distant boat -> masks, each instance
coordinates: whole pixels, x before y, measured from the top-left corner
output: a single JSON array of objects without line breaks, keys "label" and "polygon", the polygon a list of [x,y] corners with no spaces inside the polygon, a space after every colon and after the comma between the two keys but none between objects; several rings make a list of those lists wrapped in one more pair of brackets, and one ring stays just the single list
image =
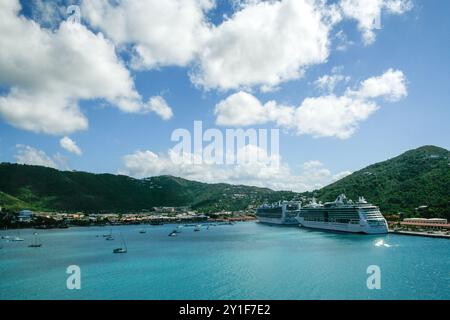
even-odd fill
[{"label": "distant boat", "polygon": [[41,245],[43,244],[38,241],[38,234],[36,231],[34,234],[35,238],[34,236],[34,242],[27,247],[36,248],[43,246]]},{"label": "distant boat", "polygon": [[108,234],[103,234],[103,236],[105,239],[105,240],[109,241],[114,240],[114,238],[112,234],[112,229],[110,229],[110,233]]},{"label": "distant boat", "polygon": [[10,236],[6,234],[7,232],[7,227],[5,227],[5,235],[3,235],[2,234],[1,239],[6,240],[10,240]]},{"label": "distant boat", "polygon": [[194,230],[196,232],[200,231],[201,230],[201,226],[199,225],[197,225]]},{"label": "distant boat", "polygon": [[19,242],[24,241],[24,239],[20,237],[20,232],[18,229],[17,234],[17,236],[16,236],[11,239],[10,240],[10,241],[15,242]]},{"label": "distant boat", "polygon": [[127,253],[127,247],[125,241],[122,236],[122,241],[123,247],[115,248],[113,251],[113,253]]},{"label": "distant boat", "polygon": [[138,232],[141,234],[145,234],[147,232],[145,228],[142,229]]},{"label": "distant boat", "polygon": [[173,230],[171,233],[170,232],[168,236],[173,237],[177,236],[177,232],[178,234],[177,230]]}]

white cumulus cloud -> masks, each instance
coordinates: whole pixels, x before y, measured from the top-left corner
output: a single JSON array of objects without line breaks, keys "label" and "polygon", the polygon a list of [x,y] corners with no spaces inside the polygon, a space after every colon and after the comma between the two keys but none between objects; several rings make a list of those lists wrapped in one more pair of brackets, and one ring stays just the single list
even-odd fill
[{"label": "white cumulus cloud", "polygon": [[147,110],[154,112],[160,116],[163,120],[169,120],[173,115],[172,109],[171,108],[167,103],[163,97],[159,96],[154,96],[149,99],[147,106]]},{"label": "white cumulus cloud", "polygon": [[303,164],[300,174],[295,174],[287,164],[281,162],[276,166],[272,165],[277,155],[269,155],[266,151],[255,145],[246,145],[237,151],[237,158],[247,159],[232,165],[220,165],[206,162],[194,163],[195,154],[185,154],[181,155],[170,149],[167,153],[157,154],[149,150],[134,152],[123,157],[123,168],[120,173],[129,175],[139,178],[149,177],[159,175],[172,175],[203,182],[212,183],[225,183],[250,185],[270,188],[276,190],[290,190],[299,192],[317,189],[335,181],[349,174],[347,171],[334,174],[319,161],[311,161]]},{"label": "white cumulus cloud", "polygon": [[390,69],[380,76],[370,78],[362,82],[356,90],[347,89],[343,95],[339,96],[332,94],[316,97],[307,98],[297,107],[280,105],[273,101],[262,104],[257,98],[250,94],[242,91],[228,97],[217,104],[215,110],[217,124],[225,126],[244,126],[262,124],[273,121],[277,126],[287,129],[293,129],[299,134],[307,134],[317,137],[336,137],[340,139],[347,139],[357,130],[359,123],[365,120],[380,107],[374,99],[383,98],[389,101],[396,101],[407,95],[406,79],[402,71]]},{"label": "white cumulus cloud", "polygon": [[375,41],[376,37],[374,30],[381,28],[382,23],[381,18],[382,12],[400,15],[412,9],[413,5],[411,0],[340,0],[340,6],[345,18],[353,19],[357,21],[358,27],[362,34],[364,45],[370,45]]},{"label": "white cumulus cloud", "polygon": [[384,97],[390,101],[397,101],[407,95],[406,79],[402,71],[390,69],[382,75],[377,77],[373,77],[366,80],[362,82],[360,88],[356,91],[348,90],[347,95],[354,95],[359,97],[363,99],[368,99],[380,97]]},{"label": "white cumulus cloud", "polygon": [[[335,25],[344,19],[355,19],[367,42],[373,42],[375,36],[372,30],[378,26],[374,23],[383,11],[398,14],[408,11],[411,6],[409,0],[342,0],[332,3],[322,0],[280,0],[276,1],[254,0],[231,0],[234,12],[215,24],[211,20],[211,14],[217,2],[211,0],[150,0],[144,1],[134,0],[109,1],[105,0],[82,0],[81,5],[84,20],[94,29],[102,31],[119,49],[127,52],[131,57],[131,66],[138,70],[147,70],[176,65],[190,68],[190,79],[196,85],[204,89],[216,89],[220,90],[258,88],[265,92],[276,89],[283,82],[300,78],[310,66],[326,62],[330,53],[330,35]],[[342,31],[335,36],[343,42],[337,46],[340,51],[351,43]]]},{"label": "white cumulus cloud", "polygon": [[372,102],[350,98],[346,96],[341,96],[329,95],[325,96],[305,99],[302,103],[296,110],[296,114],[293,120],[298,133],[311,135],[315,137],[336,137],[340,139],[346,139],[353,135],[358,127],[359,123],[365,120],[374,112],[379,108],[378,105]]},{"label": "white cumulus cloud", "polygon": [[43,151],[30,146],[18,144],[16,146],[17,152],[15,156],[17,163],[22,164],[43,166],[58,169],[64,166],[63,159],[58,155],[51,157],[49,156]]},{"label": "white cumulus cloud", "polygon": [[329,54],[329,41],[328,37],[331,23],[326,22],[325,9],[319,1],[309,0],[283,0],[281,1],[252,1],[246,4],[231,17],[219,25],[212,28],[204,49],[199,54],[198,66],[191,76],[193,82],[205,88],[231,89],[256,86],[273,87],[285,81],[299,78],[308,66],[325,62]]},{"label": "white cumulus cloud", "polygon": [[63,21],[56,30],[44,29],[37,23],[19,14],[21,7],[18,0],[5,0],[0,2],[0,84],[8,89],[7,93],[0,96],[0,116],[15,127],[36,132],[52,134],[65,134],[88,128],[88,121],[78,106],[79,100],[104,99],[124,112],[142,112],[146,107],[139,94],[135,89],[133,80],[129,72],[115,53],[115,46],[100,33],[96,34],[81,24]]},{"label": "white cumulus cloud", "polygon": [[243,91],[240,91],[229,96],[217,104],[215,108],[216,122],[217,125],[226,126],[236,126],[234,127],[263,124],[272,121],[276,122],[279,126],[290,126],[295,112],[295,108],[288,106],[283,106],[278,104],[274,101],[269,101],[263,105],[255,96]]},{"label": "white cumulus cloud", "polygon": [[213,1],[209,0],[125,0],[116,2],[101,0],[88,0],[82,2],[82,11],[85,18],[92,26],[101,30],[119,46],[132,45],[132,66],[137,69],[150,69],[170,65],[186,66],[194,57],[209,30],[205,15],[207,11],[213,7]]},{"label": "white cumulus cloud", "polygon": [[322,90],[323,91],[329,92],[333,92],[337,85],[343,82],[345,83],[351,80],[349,76],[345,76],[339,72],[339,68],[335,68],[337,69],[333,69],[331,74],[327,74],[320,77],[316,80],[314,82],[315,86]]},{"label": "white cumulus cloud", "polygon": [[81,155],[82,153],[81,149],[78,146],[75,141],[66,136],[62,137],[59,142],[61,147],[69,152],[73,153],[77,155]]}]

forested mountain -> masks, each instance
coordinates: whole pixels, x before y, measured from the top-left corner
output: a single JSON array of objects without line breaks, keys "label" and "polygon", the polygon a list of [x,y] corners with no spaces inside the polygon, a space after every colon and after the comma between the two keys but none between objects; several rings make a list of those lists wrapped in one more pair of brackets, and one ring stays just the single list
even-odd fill
[{"label": "forested mountain", "polygon": [[[122,175],[100,174],[72,171],[61,171],[45,167],[4,163],[0,164],[0,206],[14,210],[25,208],[34,209],[97,212],[127,212],[148,210],[156,206],[189,206],[202,212],[245,209],[250,205],[258,205],[266,201],[290,200],[295,197],[309,197],[314,195],[323,202],[334,200],[338,194],[344,193],[350,198],[355,199],[362,194],[367,200],[379,206],[383,213],[394,213],[403,212],[407,215],[418,215],[450,218],[450,151],[434,146],[424,146],[383,162],[371,165],[319,190],[300,194],[255,187],[225,184],[210,184],[192,181],[171,176],[161,176],[142,179],[136,179]],[[414,209],[420,206],[428,206],[419,212]]]}]

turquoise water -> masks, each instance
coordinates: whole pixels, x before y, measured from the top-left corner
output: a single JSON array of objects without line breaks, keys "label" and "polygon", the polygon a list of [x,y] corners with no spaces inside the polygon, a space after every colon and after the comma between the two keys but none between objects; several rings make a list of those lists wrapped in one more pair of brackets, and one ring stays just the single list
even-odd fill
[{"label": "turquoise water", "polygon": [[[39,231],[43,248],[27,248],[33,238],[32,233],[36,230],[21,230],[20,236],[25,238],[25,242],[1,242],[0,257],[0,299],[450,299],[450,241],[446,239],[436,239],[397,235],[370,236],[332,233],[300,229],[296,227],[275,227],[249,222],[232,225],[220,225],[194,232],[192,228],[186,228],[176,237],[167,237],[168,233],[173,230],[174,225],[148,226],[146,234],[139,234],[140,226],[123,226],[113,227],[114,241],[106,241],[101,235],[109,232],[109,228],[94,227]],[[67,290],[66,285],[66,268],[70,265],[78,265],[81,269],[81,290]],[[369,290],[365,284],[368,276],[366,272],[368,265],[378,265],[381,270],[381,290]],[[128,254],[113,254],[111,250],[120,245],[119,233],[123,235],[128,247]]]}]

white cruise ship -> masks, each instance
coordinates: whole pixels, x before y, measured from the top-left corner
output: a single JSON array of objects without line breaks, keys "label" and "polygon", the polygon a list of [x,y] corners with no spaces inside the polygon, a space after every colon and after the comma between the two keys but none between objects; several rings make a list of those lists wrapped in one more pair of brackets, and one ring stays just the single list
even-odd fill
[{"label": "white cruise ship", "polygon": [[334,202],[329,202],[324,204],[318,203],[314,200],[309,204],[302,207],[299,214],[296,218],[301,227],[313,228],[338,231],[346,232],[372,234],[383,234],[388,232],[388,226],[378,207],[370,204],[361,196],[356,204],[352,200],[348,200],[344,194],[338,196]]},{"label": "white cruise ship", "polygon": [[285,225],[298,225],[296,218],[299,213],[300,205],[298,202],[288,201],[279,202],[271,205],[265,204],[257,208],[256,212],[256,216],[259,222],[263,223]]}]

